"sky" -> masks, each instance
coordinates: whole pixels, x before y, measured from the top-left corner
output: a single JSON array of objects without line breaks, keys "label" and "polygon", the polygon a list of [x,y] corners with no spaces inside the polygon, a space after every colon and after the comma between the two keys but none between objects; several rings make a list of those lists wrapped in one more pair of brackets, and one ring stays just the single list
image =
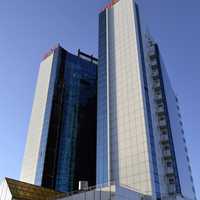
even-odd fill
[{"label": "sky", "polygon": [[[24,150],[27,132],[31,111],[39,66],[42,56],[55,44],[60,42],[62,46],[72,53],[76,53],[79,48],[87,53],[97,55],[98,29],[98,14],[101,9],[107,2],[107,0],[55,0],[19,0],[15,1],[11,0],[0,0],[0,109],[0,179],[6,176],[17,179],[19,178],[20,171]],[[199,143],[200,139],[200,119],[199,115],[200,111],[200,63],[199,59],[200,53],[200,0],[169,0],[165,1],[161,0],[137,0],[146,23],[152,35],[159,44],[166,67],[173,86],[179,98],[185,132],[191,163],[198,200],[200,197],[200,147]]]}]

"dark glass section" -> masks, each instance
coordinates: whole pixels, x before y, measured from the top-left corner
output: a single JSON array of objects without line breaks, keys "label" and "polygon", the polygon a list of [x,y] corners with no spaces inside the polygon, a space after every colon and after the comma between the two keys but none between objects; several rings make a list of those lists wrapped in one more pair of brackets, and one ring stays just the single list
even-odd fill
[{"label": "dark glass section", "polygon": [[[77,190],[79,180],[85,181],[89,181],[89,186],[97,185],[96,184],[96,162],[93,161],[96,160],[96,135],[90,132],[95,133],[96,129],[96,116],[93,115],[95,114],[91,114],[91,116],[85,116],[84,113],[96,113],[96,98],[92,98],[88,104],[84,106],[85,105],[80,105],[79,110],[80,114],[79,115],[78,120],[80,123],[78,128],[79,134],[77,135],[76,142],[76,147],[75,162],[76,164],[74,169],[73,184],[73,188]],[[87,85],[81,87],[85,87],[85,89],[89,86]],[[81,83],[84,84],[86,83]]]},{"label": "dark glass section", "polygon": [[146,105],[148,118],[149,134],[150,142],[151,146],[152,164],[153,162],[154,179],[156,195],[158,200],[161,199],[160,186],[158,173],[157,158],[155,146],[154,132],[153,131],[152,117],[150,103],[148,87],[147,78],[147,74],[146,69],[144,52],[143,45],[142,34],[140,22],[140,18],[139,9],[137,4],[135,4],[136,12],[136,16],[138,28],[139,41],[140,45],[141,59],[143,75],[144,82],[144,86]]},{"label": "dark glass section", "polygon": [[64,83],[64,69],[65,55],[63,51],[60,51],[61,57],[61,62],[58,64],[56,82],[56,86],[54,91],[53,102],[51,113],[51,117],[50,122],[48,136],[46,151],[44,166],[43,172],[42,185],[50,188],[54,188],[55,186],[55,179],[57,163],[57,156],[59,140],[61,126],[63,107],[63,103]]},{"label": "dark glass section", "polygon": [[42,186],[64,192],[70,192],[78,189],[78,181],[88,181],[89,186],[93,186],[96,182],[96,124],[97,102],[97,66],[96,64],[98,60],[79,51],[79,56],[72,55],[61,48],[58,49],[58,60],[54,92],[48,135],[45,157],[44,167],[42,181]]}]

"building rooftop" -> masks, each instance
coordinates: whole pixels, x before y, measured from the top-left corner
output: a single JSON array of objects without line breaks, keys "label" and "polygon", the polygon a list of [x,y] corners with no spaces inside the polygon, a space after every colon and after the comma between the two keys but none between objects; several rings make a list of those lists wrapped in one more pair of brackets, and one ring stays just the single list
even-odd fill
[{"label": "building rooftop", "polygon": [[6,178],[1,182],[0,187],[0,199],[3,200],[3,199],[10,200],[14,199],[19,200],[51,200],[64,197],[67,194],[63,193],[57,192],[53,190],[42,187],[37,186],[30,184],[18,181],[13,179],[7,178]]}]

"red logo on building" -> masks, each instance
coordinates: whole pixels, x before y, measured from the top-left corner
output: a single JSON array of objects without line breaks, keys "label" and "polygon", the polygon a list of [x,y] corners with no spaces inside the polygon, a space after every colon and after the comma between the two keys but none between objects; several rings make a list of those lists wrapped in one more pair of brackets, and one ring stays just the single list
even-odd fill
[{"label": "red logo on building", "polygon": [[107,9],[111,9],[114,5],[120,1],[121,0],[113,0],[105,6],[102,10],[103,11]]},{"label": "red logo on building", "polygon": [[44,60],[48,57],[53,53],[54,53],[54,51],[61,45],[57,44],[51,48],[48,52],[44,54],[42,60]]}]

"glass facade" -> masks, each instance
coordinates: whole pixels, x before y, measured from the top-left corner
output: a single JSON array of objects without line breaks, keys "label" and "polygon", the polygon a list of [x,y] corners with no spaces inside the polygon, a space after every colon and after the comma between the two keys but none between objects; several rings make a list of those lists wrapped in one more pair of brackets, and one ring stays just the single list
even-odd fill
[{"label": "glass facade", "polygon": [[[54,189],[61,192],[69,192],[78,190],[78,181],[88,181],[89,186],[114,183],[124,186],[145,195],[150,195],[159,200],[165,197],[181,195],[195,200],[195,194],[187,150],[183,134],[182,123],[179,119],[180,115],[176,97],[171,86],[161,59],[158,45],[151,41],[147,41],[142,32],[143,28],[138,7],[133,0],[112,1],[100,14],[99,19],[99,62],[93,57],[79,51],[78,56],[72,55],[59,46],[51,51],[44,60],[42,74],[39,78],[37,94],[35,99],[34,116],[31,122],[27,155],[25,160],[24,181],[35,179],[35,184]],[[152,47],[155,53],[150,52]]]},{"label": "glass facade", "polygon": [[[78,181],[88,181],[89,186],[96,185],[96,121],[97,87],[97,60],[91,56],[79,52],[79,56],[72,55],[60,47],[55,50],[48,95],[50,96],[47,101],[45,113],[45,119],[40,146],[40,151],[37,168],[37,174],[35,183],[50,188],[63,192],[69,192],[78,189]],[[80,57],[87,57],[87,60]]]},{"label": "glass facade", "polygon": [[109,124],[108,115],[108,90],[107,69],[107,30],[106,28],[107,24],[106,20],[107,20],[106,14],[107,15],[106,11],[105,11],[100,14],[99,21],[99,58],[98,79],[98,105],[97,122],[98,120],[97,127],[97,184],[101,184],[106,183],[110,181],[108,176],[109,172],[109,161],[108,159],[109,155],[108,146],[109,148],[108,139],[109,134],[108,127],[108,122]]}]

